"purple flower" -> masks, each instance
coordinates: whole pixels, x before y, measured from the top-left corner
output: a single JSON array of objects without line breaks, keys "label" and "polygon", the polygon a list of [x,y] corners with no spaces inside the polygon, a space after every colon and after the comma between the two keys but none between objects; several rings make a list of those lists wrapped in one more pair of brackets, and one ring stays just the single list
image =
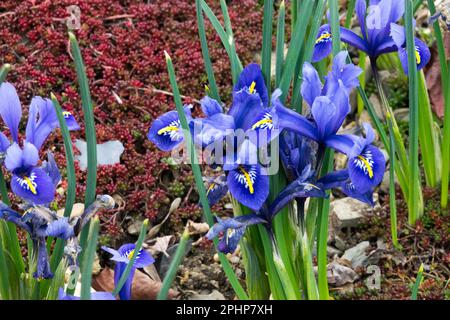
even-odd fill
[{"label": "purple flower", "polygon": [[[52,156],[50,156],[46,168],[41,168],[37,167],[39,159],[39,150],[51,132],[59,125],[56,112],[50,99],[44,99],[40,97],[34,97],[31,102],[26,130],[26,139],[21,147],[19,144],[19,135],[18,131],[22,113],[20,101],[14,86],[8,83],[3,83],[0,87],[0,115],[9,129],[13,141],[12,145],[4,134],[0,132],[0,153],[5,153],[5,166],[12,173],[11,188],[14,193],[20,197],[34,204],[45,204],[50,203],[53,199],[56,185],[59,181],[60,176]],[[69,124],[70,129],[80,129],[73,118]]]},{"label": "purple flower", "polygon": [[232,253],[235,251],[240,240],[244,234],[247,227],[251,225],[263,223],[267,223],[267,221],[262,215],[254,214],[249,214],[247,215],[241,216],[233,218],[222,219],[216,216],[217,223],[212,227],[206,235],[206,237],[210,240],[218,236],[223,233],[223,234],[218,245],[218,250],[223,253]]},{"label": "purple flower", "polygon": [[[407,75],[407,62],[405,41],[403,28],[394,24],[404,15],[404,0],[370,0],[370,5],[368,9],[366,5],[366,0],[357,0],[356,5],[356,12],[361,30],[361,36],[346,28],[340,27],[341,41],[351,45],[364,52],[374,61],[382,54],[398,51],[405,72]],[[332,50],[332,38],[330,26],[327,24],[321,27],[318,32],[314,51],[312,61],[316,62],[321,60],[330,54]],[[417,69],[420,70],[429,62],[430,56],[430,52],[427,46],[419,39],[415,37],[415,54],[417,65]]]},{"label": "purple flower", "polygon": [[[136,253],[135,250],[135,244],[124,244],[117,250],[104,246],[103,245],[101,249],[113,255],[110,259],[116,262],[114,273],[114,280],[116,287],[128,264]],[[142,268],[155,262],[154,258],[145,250],[141,249],[138,253],[128,277],[125,283],[121,289],[119,295],[121,300],[131,300],[132,280],[133,280],[136,268]]]}]

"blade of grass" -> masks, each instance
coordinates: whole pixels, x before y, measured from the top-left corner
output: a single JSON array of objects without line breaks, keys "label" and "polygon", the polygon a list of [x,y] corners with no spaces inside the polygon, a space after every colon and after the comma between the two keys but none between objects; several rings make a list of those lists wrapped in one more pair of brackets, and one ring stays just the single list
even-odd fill
[{"label": "blade of grass", "polygon": [[[449,176],[450,172],[450,165],[448,159],[450,159],[450,97],[449,93],[450,83],[450,74],[449,67],[447,64],[447,58],[441,30],[437,20],[433,24],[434,33],[436,38],[436,42],[438,50],[441,72],[442,88],[444,88],[444,125],[442,143],[442,154],[441,187],[441,207],[445,209],[448,204]],[[436,9],[433,0],[428,0],[428,5],[431,15],[436,14]]]},{"label": "blade of grass", "polygon": [[305,45],[303,55],[300,56],[298,68],[300,76],[295,82],[292,97],[292,105],[296,107],[297,112],[302,113],[302,97],[300,93],[301,89],[302,79],[301,73],[304,62],[311,62],[312,57],[315,44],[316,35],[322,22],[322,18],[325,6],[326,0],[318,0],[317,5],[315,9],[315,14],[312,21],[310,30],[308,40]]},{"label": "blade of grass", "polygon": [[417,274],[416,280],[412,289],[411,300],[417,300],[417,299],[419,288],[423,278],[423,274],[424,268],[423,264],[421,264]]},{"label": "blade of grass", "polygon": [[239,59],[237,55],[235,47],[233,47],[234,40],[230,42],[230,39],[234,38],[228,34],[224,29],[215,15],[211,9],[204,0],[201,0],[201,6],[204,12],[210,21],[213,27],[217,33],[228,55],[231,62],[236,61],[235,63],[232,63],[232,74],[239,74],[242,69],[242,64]]},{"label": "blade of grass", "polygon": [[0,276],[0,295],[2,300],[8,300],[10,296],[9,295],[9,291],[10,285],[7,271],[8,269],[6,259],[3,246],[3,241],[1,236],[0,239],[0,271],[1,269]]},{"label": "blade of grass", "polygon": [[186,246],[190,237],[189,233],[187,229],[185,229],[182,235],[178,246],[168,270],[162,284],[160,291],[157,296],[157,300],[166,300],[169,292],[170,287],[174,280],[179,266],[183,260],[186,250]]},{"label": "blade of grass", "polygon": [[276,44],[276,62],[275,81],[275,85],[276,89],[279,86],[281,78],[282,70],[284,62],[284,57],[285,35],[285,2],[286,1],[282,0],[279,7],[277,23]]},{"label": "blade of grass", "polygon": [[134,265],[136,259],[142,247],[145,237],[147,233],[148,225],[149,222],[148,219],[145,219],[141,227],[140,233],[137,241],[135,245],[134,252],[137,254],[134,254],[128,263],[116,286],[112,292],[113,296],[117,296],[125,283]]},{"label": "blade of grass", "polygon": [[205,28],[203,13],[201,6],[200,0],[196,0],[196,10],[198,27],[199,35],[201,46],[203,59],[204,61],[205,69],[208,79],[208,85],[211,95],[211,97],[218,101],[221,104],[220,96],[215,78],[213,69],[209,53]]},{"label": "blade of grass", "polygon": [[[97,172],[97,148],[95,126],[93,112],[93,105],[89,89],[89,85],[83,60],[77,39],[73,33],[69,32],[69,38],[72,54],[74,58],[77,77],[82,103],[82,108],[84,116],[85,126],[85,132],[87,147],[87,173],[85,197],[85,209],[95,200]],[[88,235],[89,226],[89,222],[81,232],[80,241],[81,248],[85,248]],[[84,261],[83,256],[85,251],[83,249],[79,256],[81,263]]]},{"label": "blade of grass", "polygon": [[87,207],[95,201],[96,191],[97,161],[97,157],[96,152],[97,152],[96,139],[95,126],[93,112],[93,104],[89,88],[89,85],[83,60],[77,40],[73,33],[69,33],[69,38],[71,47],[71,51],[74,58],[78,82],[80,89],[79,89],[82,101],[82,107],[84,115],[85,127],[86,132],[85,133],[87,145],[87,164],[88,168],[87,177],[85,197],[85,207]]},{"label": "blade of grass", "polygon": [[389,127],[390,135],[389,134],[390,139],[389,158],[390,162],[389,175],[389,193],[390,207],[391,231],[392,241],[395,248],[399,248],[398,238],[397,223],[397,210],[396,199],[395,176],[396,157],[395,154],[395,143],[393,135],[391,133],[393,129],[393,125],[389,113],[387,119]]},{"label": "blade of grass", "polygon": [[90,226],[89,232],[88,243],[85,254],[83,257],[84,261],[82,270],[81,289],[81,300],[91,300],[91,295],[92,269],[97,247],[97,243],[100,223],[98,217],[94,217]]},{"label": "blade of grass", "polygon": [[[75,200],[76,194],[76,177],[74,163],[74,157],[72,143],[69,130],[66,122],[62,112],[62,109],[55,95],[52,92],[51,97],[58,119],[64,144],[66,164],[67,180],[68,185],[64,212],[64,217],[70,217]],[[51,265],[52,271],[56,269],[63,255],[64,245],[64,241],[61,239],[57,239],[55,246],[53,250],[51,261]]]},{"label": "blade of grass", "polygon": [[[261,57],[262,57],[262,71],[268,92],[270,96],[271,89],[271,67],[272,43],[273,21],[273,0],[265,0],[264,3],[263,29],[263,37]],[[284,4],[282,4],[283,8],[284,11]]]},{"label": "blade of grass", "polygon": [[351,21],[353,14],[355,8],[356,0],[349,0],[347,6],[347,11],[345,25],[346,28],[349,29],[351,24]]},{"label": "blade of grass", "polygon": [[[289,47],[287,54],[285,63],[279,86],[282,91],[282,95],[279,99],[283,102],[286,100],[291,82],[294,75],[295,67],[299,57],[303,43],[304,43],[308,23],[302,19],[297,19],[292,35]],[[306,17],[310,17],[312,10],[314,1],[307,1],[302,3],[302,16]]]},{"label": "blade of grass", "polygon": [[418,120],[419,124],[419,139],[421,154],[425,175],[426,183],[428,187],[436,188],[440,180],[440,173],[442,165],[441,158],[441,151],[438,139],[439,139],[439,135],[436,131],[436,127],[433,118],[425,77],[423,71],[418,72],[418,85],[419,89],[418,94],[418,107],[420,116]]},{"label": "blade of grass", "polygon": [[409,184],[410,188],[409,197],[409,220],[410,224],[414,224],[419,217],[419,213],[417,205],[418,201],[418,193],[421,192],[419,182],[418,184],[419,174],[418,143],[419,138],[418,131],[419,124],[418,99],[417,95],[418,89],[417,62],[415,57],[416,49],[415,50],[413,23],[413,4],[412,0],[405,0],[405,25],[407,53],[408,59],[409,93],[409,160],[410,164],[409,177]]},{"label": "blade of grass", "polygon": [[[211,227],[214,223],[213,217],[212,215],[203,182],[201,171],[193,142],[190,133],[181,98],[176,79],[172,61],[169,55],[165,51],[166,60],[170,83],[172,87],[176,108],[178,112],[180,123],[183,129],[185,141],[191,160],[191,165],[197,189],[204,214],[205,219]],[[240,300],[247,300],[248,298],[244,290],[240,284],[232,268],[225,256],[221,253],[218,254],[225,273]],[[218,243],[216,238],[214,242],[216,249]]]}]

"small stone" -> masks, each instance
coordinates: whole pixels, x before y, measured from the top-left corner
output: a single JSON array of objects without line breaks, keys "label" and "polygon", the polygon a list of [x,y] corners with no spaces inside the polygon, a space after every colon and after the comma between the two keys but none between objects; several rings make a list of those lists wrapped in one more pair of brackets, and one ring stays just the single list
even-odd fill
[{"label": "small stone", "polygon": [[213,260],[218,263],[220,261],[218,253],[215,253],[213,257]]},{"label": "small stone", "polygon": [[344,285],[349,283],[353,283],[358,277],[357,273],[349,267],[333,262],[327,265],[327,273],[328,283],[336,287],[340,287]]},{"label": "small stone", "polygon": [[397,122],[409,122],[409,108],[401,108],[394,110],[394,116]]},{"label": "small stone", "polygon": [[225,300],[225,298],[223,294],[216,290],[213,290],[211,293],[207,294],[199,294],[195,293],[188,299],[191,300]]},{"label": "small stone", "polygon": [[332,202],[331,205],[332,209],[331,218],[333,222],[333,227],[337,230],[348,227],[356,227],[364,216],[363,213],[372,209],[368,205],[350,197],[339,199]]},{"label": "small stone", "polygon": [[240,258],[237,256],[233,256],[229,258],[229,261],[234,264],[238,264],[240,262]]},{"label": "small stone", "polygon": [[225,209],[229,209],[232,210],[233,209],[233,205],[230,203],[226,203],[224,206]]},{"label": "small stone", "polygon": [[332,258],[336,256],[336,255],[340,255],[342,252],[339,250],[331,246],[327,246],[327,256],[331,257]]},{"label": "small stone", "polygon": [[345,251],[344,254],[341,258],[341,259],[345,259],[351,262],[353,268],[355,268],[367,265],[368,257],[366,253],[366,251],[370,246],[370,245],[369,241],[363,241],[357,245]]},{"label": "small stone", "polygon": [[344,240],[340,237],[336,235],[334,239],[335,242],[334,245],[336,248],[342,251],[345,251],[346,249],[346,244]]}]

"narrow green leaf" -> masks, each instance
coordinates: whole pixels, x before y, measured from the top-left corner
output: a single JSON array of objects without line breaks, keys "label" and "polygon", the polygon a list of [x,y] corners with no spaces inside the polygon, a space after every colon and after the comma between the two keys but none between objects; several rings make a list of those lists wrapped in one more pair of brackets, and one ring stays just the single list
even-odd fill
[{"label": "narrow green leaf", "polygon": [[417,299],[419,288],[423,278],[423,273],[424,269],[423,262],[420,266],[420,267],[417,274],[416,280],[412,289],[411,300],[417,300]]},{"label": "narrow green leaf", "polygon": [[97,148],[93,108],[93,104],[89,88],[89,85],[83,60],[81,52],[76,38],[73,33],[69,33],[69,38],[71,47],[71,51],[75,61],[75,64],[80,93],[82,101],[82,107],[84,115],[85,127],[85,133],[87,145],[87,164],[88,168],[85,197],[85,207],[87,207],[95,201],[96,194],[97,164]]},{"label": "narrow green leaf", "polygon": [[84,262],[82,268],[81,291],[81,300],[90,300],[91,298],[92,269],[96,253],[98,236],[100,224],[98,217],[95,217],[90,225],[89,233],[88,242],[85,254],[83,256]]},{"label": "narrow green leaf", "polygon": [[284,62],[284,57],[285,35],[285,2],[286,1],[282,0],[280,4],[279,9],[277,23],[276,46],[276,60],[275,83],[275,87],[278,87],[281,79],[282,69]]},{"label": "narrow green leaf", "polygon": [[[66,164],[67,180],[68,185],[64,213],[64,217],[70,217],[75,200],[76,194],[76,177],[74,163],[74,157],[72,143],[69,130],[66,123],[63,113],[62,109],[55,95],[52,92],[51,97],[58,119],[64,144]],[[52,255],[51,260],[51,269],[54,270],[56,269],[63,255],[64,245],[64,241],[61,239],[57,239]]]},{"label": "narrow green leaf", "polygon": [[132,269],[134,265],[136,259],[142,247],[145,237],[147,233],[148,225],[149,222],[148,219],[145,219],[141,227],[140,233],[134,249],[135,254],[133,254],[118,282],[115,288],[112,293],[114,296],[118,295],[123,286],[127,280]]},{"label": "narrow green leaf", "polygon": [[179,266],[183,260],[186,250],[186,246],[190,237],[189,233],[186,228],[182,235],[176,251],[173,258],[162,284],[160,291],[157,296],[157,300],[166,300],[169,292],[170,287],[174,280]]},{"label": "narrow green leaf", "polygon": [[201,46],[203,59],[204,61],[205,69],[208,79],[208,87],[210,91],[212,97],[220,103],[221,103],[219,92],[215,78],[208,47],[205,29],[205,25],[204,21],[203,12],[201,6],[200,0],[196,0],[196,8],[197,20],[199,35]]},{"label": "narrow green leaf", "polygon": [[440,180],[440,174],[442,165],[441,158],[441,149],[439,143],[439,134],[436,130],[436,126],[434,121],[425,78],[423,71],[418,72],[418,107],[420,116],[418,120],[419,124],[419,138],[421,153],[425,175],[426,184],[430,187],[435,188]]},{"label": "narrow green leaf", "polygon": [[[295,71],[295,67],[297,63],[305,38],[308,22],[302,19],[297,19],[294,31],[293,31],[288,51],[286,57],[285,66],[283,67],[283,71],[280,82],[280,88],[282,91],[282,96],[280,99],[283,103],[288,95],[289,88]],[[313,1],[307,1],[302,3],[302,16],[310,18],[313,6]]]},{"label": "narrow green leaf", "polygon": [[0,69],[0,84],[6,80],[7,75],[11,69],[11,65],[9,64],[4,64]]},{"label": "narrow green leaf", "polygon": [[418,133],[419,123],[418,96],[417,98],[418,87],[417,62],[415,57],[416,49],[415,50],[413,23],[413,4],[412,0],[405,0],[405,25],[406,41],[408,61],[409,95],[409,161],[410,165],[409,176],[409,184],[410,188],[409,199],[409,220],[410,224],[414,224],[419,217],[419,213],[417,205],[418,201],[418,193],[421,192],[420,185],[417,180],[419,179],[419,160],[418,151],[419,135]]},{"label": "narrow green leaf", "polygon": [[[181,127],[183,128],[185,143],[187,147],[191,162],[191,165],[197,189],[204,214],[205,219],[211,227],[214,223],[214,222],[207,197],[205,187],[203,183],[202,175],[198,160],[183,107],[182,101],[176,80],[175,73],[172,61],[169,55],[165,51],[168,72],[177,111],[179,116]],[[240,284],[232,268],[225,256],[221,253],[219,253],[219,258],[222,264],[225,273],[240,300],[247,300],[248,298],[244,290]],[[216,238],[214,242],[216,249],[218,243]]]},{"label": "narrow green leaf", "polygon": [[7,271],[8,269],[5,255],[3,245],[3,241],[1,236],[0,239],[0,296],[2,300],[8,300],[9,298],[9,291],[10,285]]},{"label": "narrow green leaf", "polygon": [[389,129],[390,144],[389,153],[390,166],[389,171],[389,195],[390,205],[389,207],[390,211],[391,227],[391,231],[392,241],[395,248],[399,248],[398,238],[397,223],[397,210],[396,199],[395,176],[396,159],[395,150],[395,143],[392,131],[393,130],[393,126],[390,115],[388,113],[387,118]]},{"label": "narrow green leaf", "polygon": [[[262,51],[261,55],[262,59],[262,72],[264,76],[266,86],[270,95],[271,81],[271,68],[272,42],[273,20],[273,0],[265,0],[264,3],[263,29],[263,34]],[[284,4],[282,4],[283,9],[284,11]]]}]

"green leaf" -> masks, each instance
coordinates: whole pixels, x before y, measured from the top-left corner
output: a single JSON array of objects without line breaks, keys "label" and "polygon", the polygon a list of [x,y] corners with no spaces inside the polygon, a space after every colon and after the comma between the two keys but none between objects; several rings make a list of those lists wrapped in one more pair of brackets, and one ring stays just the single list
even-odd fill
[{"label": "green leaf", "polygon": [[84,262],[82,266],[81,292],[81,300],[91,300],[91,290],[92,274],[92,270],[96,252],[99,229],[100,223],[98,217],[95,217],[90,225],[88,243],[84,257],[83,255]]},{"label": "green leaf", "polygon": [[413,225],[419,217],[420,213],[417,206],[418,200],[418,193],[422,191],[420,190],[419,171],[419,157],[418,153],[419,135],[418,131],[419,125],[419,113],[417,91],[418,93],[418,82],[417,67],[415,55],[416,51],[414,41],[413,18],[413,4],[412,0],[405,0],[405,22],[406,46],[408,59],[409,95],[409,163],[410,167],[409,174],[409,182],[410,190],[408,202],[409,202],[409,223]]},{"label": "green leaf", "polygon": [[186,248],[190,235],[186,228],[182,236],[172,261],[167,272],[162,284],[161,289],[157,296],[157,300],[166,300],[169,292],[170,287],[174,280],[177,272],[178,268],[182,261],[186,252]]},{"label": "green leaf", "polygon": [[[270,96],[271,80],[271,68],[272,42],[273,20],[273,0],[265,0],[264,3],[263,31],[262,54],[261,52],[262,62],[262,72],[264,76],[266,86]],[[284,2],[282,6],[284,12]]]}]

